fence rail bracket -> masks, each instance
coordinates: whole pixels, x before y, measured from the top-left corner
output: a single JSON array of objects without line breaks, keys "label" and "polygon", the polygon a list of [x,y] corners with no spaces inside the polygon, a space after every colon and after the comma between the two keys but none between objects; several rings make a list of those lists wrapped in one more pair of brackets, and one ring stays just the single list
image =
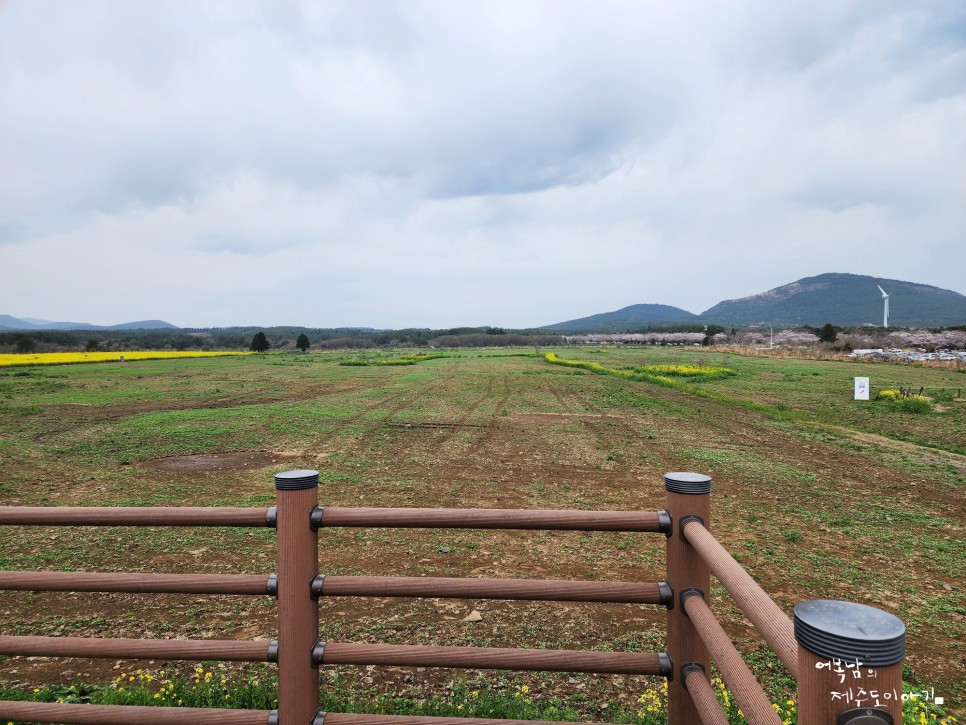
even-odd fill
[{"label": "fence rail bracket", "polygon": [[326,645],[326,641],[319,639],[312,649],[312,659],[313,667],[319,668],[317,667],[323,663]]},{"label": "fence rail bracket", "polygon": [[679,599],[682,611],[686,612],[685,603],[688,598],[695,596],[697,596],[704,599],[704,593],[701,589],[695,588],[688,588],[680,591]]},{"label": "fence rail bracket", "polygon": [[693,515],[689,515],[680,519],[679,523],[678,534],[682,540],[687,541],[684,533],[686,527],[689,523],[696,522],[704,526],[704,521],[701,516]]},{"label": "fence rail bracket", "polygon": [[667,607],[669,609],[673,608],[674,600],[673,588],[671,586],[666,580],[663,580],[658,583],[660,594],[660,605]]},{"label": "fence rail bracket", "polygon": [[313,531],[317,531],[323,527],[323,517],[325,509],[325,506],[316,506],[312,511],[310,515],[310,524]]},{"label": "fence rail bracket", "polygon": [[669,681],[673,680],[673,664],[669,654],[666,652],[658,653],[660,674],[663,676]]},{"label": "fence rail bracket", "polygon": [[671,514],[665,509],[658,511],[658,531],[668,536],[672,535],[673,524]]},{"label": "fence rail bracket", "polygon": [[704,675],[706,671],[704,666],[700,663],[691,662],[682,666],[681,671],[681,679],[682,685],[686,691],[687,689],[687,676],[693,671],[699,672],[700,674]]}]

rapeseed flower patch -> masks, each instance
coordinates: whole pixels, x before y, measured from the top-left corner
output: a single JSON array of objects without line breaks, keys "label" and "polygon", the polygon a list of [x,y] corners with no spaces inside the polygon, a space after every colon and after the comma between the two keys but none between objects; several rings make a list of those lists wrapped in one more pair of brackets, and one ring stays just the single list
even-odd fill
[{"label": "rapeseed flower patch", "polygon": [[927,413],[932,411],[933,407],[931,399],[926,396],[918,394],[910,394],[898,389],[883,389],[876,394],[875,400],[890,403],[898,410],[913,413]]},{"label": "rapeseed flower patch", "polygon": [[0,366],[54,365],[105,362],[131,361],[182,358],[201,358],[225,356],[252,355],[248,352],[216,351],[125,351],[123,352],[81,352],[59,353],[21,354],[0,354]]},{"label": "rapeseed flower patch", "polygon": [[883,389],[876,394],[876,399],[894,401],[903,397],[901,392],[897,389]]},{"label": "rapeseed flower patch", "polygon": [[543,357],[549,363],[586,369],[595,373],[631,380],[656,383],[671,387],[680,385],[677,379],[684,378],[695,381],[701,381],[721,378],[737,375],[736,371],[729,368],[715,366],[673,365],[667,364],[636,366],[616,369],[607,367],[595,362],[564,359],[551,352]]}]

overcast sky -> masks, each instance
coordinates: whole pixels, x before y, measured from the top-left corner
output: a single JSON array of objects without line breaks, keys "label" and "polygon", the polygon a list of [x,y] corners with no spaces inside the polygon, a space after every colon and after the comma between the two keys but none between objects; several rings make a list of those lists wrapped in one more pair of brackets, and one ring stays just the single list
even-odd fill
[{"label": "overcast sky", "polygon": [[64,2],[0,1],[0,314],[103,324],[160,318],[180,326],[272,325],[410,327],[471,325],[538,326],[640,303],[668,303],[694,312],[822,272],[849,272],[930,284],[966,293],[966,4],[959,0],[658,1],[602,2],[461,0],[314,2]]}]

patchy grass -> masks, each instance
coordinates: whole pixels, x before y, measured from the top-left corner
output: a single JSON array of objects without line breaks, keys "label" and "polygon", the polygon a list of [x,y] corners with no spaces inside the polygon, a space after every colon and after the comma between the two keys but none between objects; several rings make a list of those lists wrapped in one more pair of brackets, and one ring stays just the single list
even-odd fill
[{"label": "patchy grass", "polygon": [[354,358],[340,361],[340,366],[361,366],[361,367],[374,365],[379,366],[406,366],[415,365],[422,362],[434,359],[450,357],[448,355],[440,353],[417,353],[414,354],[391,358],[369,357]]},{"label": "patchy grass", "polygon": [[[963,404],[952,399],[925,415],[901,415],[876,402],[851,400],[853,376],[871,377],[873,391],[884,388],[954,389],[963,376],[951,371],[884,364],[742,357],[705,350],[608,348],[605,354],[570,348],[560,359],[606,362],[606,368],[634,375],[642,368],[728,368],[737,374],[708,379],[680,375],[661,385],[572,366],[550,365],[529,351],[465,351],[426,365],[340,366],[344,353],[314,353],[0,370],[0,503],[7,505],[273,505],[272,473],[301,467],[321,470],[320,502],[335,506],[444,506],[655,510],[663,504],[662,474],[672,470],[695,470],[713,474],[713,531],[787,613],[799,600],[845,598],[896,612],[907,623],[909,678],[928,682],[950,702],[966,702],[959,663],[966,655],[962,588],[966,422]],[[326,530],[321,537],[320,571],[331,574],[524,577],[656,581],[664,575],[664,540],[653,535],[564,532]],[[663,649],[664,611],[628,605],[330,599],[322,602],[323,636],[346,641],[570,648]],[[268,573],[275,569],[274,531],[227,529],[72,529],[7,527],[0,538],[0,567],[7,569]],[[66,594],[6,592],[0,594],[2,633],[237,638],[274,637],[275,607],[268,598]],[[647,678],[526,674],[514,679],[467,672],[464,681],[503,687],[510,695],[525,684],[541,704],[555,698],[589,716],[611,719],[593,707],[636,713],[636,697],[658,686]],[[341,668],[338,681],[368,703],[387,691],[414,702],[450,697],[451,673],[426,670]],[[106,662],[64,662],[10,658],[0,661],[0,679],[13,688],[65,687],[78,682],[109,683],[118,673]],[[726,596],[716,589],[712,605],[776,703],[793,695],[779,665]],[[408,350],[373,355],[377,359],[402,359]],[[481,622],[462,622],[473,608],[482,613]]]}]

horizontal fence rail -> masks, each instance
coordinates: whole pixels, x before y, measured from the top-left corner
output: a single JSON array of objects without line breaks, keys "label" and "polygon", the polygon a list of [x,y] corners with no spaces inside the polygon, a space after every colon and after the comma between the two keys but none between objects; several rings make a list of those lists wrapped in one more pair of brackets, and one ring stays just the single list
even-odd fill
[{"label": "horizontal fence rail", "polygon": [[234,508],[226,507],[135,507],[131,508],[111,507],[18,507],[0,506],[0,525],[100,526],[202,526],[247,527],[274,527],[273,509]]},{"label": "horizontal fence rail", "polygon": [[691,520],[683,524],[682,535],[708,565],[742,611],[754,625],[778,656],[793,678],[798,678],[798,645],[795,639],[792,621],[699,521]]},{"label": "horizontal fence rail", "polygon": [[312,584],[313,596],[359,596],[493,599],[546,601],[565,601],[610,603],[669,604],[672,598],[669,586],[665,583],[640,583],[546,580],[469,579],[437,577],[390,577],[329,575],[316,577]]},{"label": "horizontal fence rail", "polygon": [[[87,658],[270,662],[278,664],[278,709],[246,711],[219,709],[88,705],[0,701],[0,719],[39,722],[130,724],[220,723],[238,725],[523,725],[520,720],[327,713],[319,711],[319,666],[331,665],[434,667],[662,676],[668,679],[668,723],[728,724],[708,676],[713,659],[750,725],[776,725],[782,721],[710,609],[711,574],[717,577],[795,678],[799,688],[799,719],[806,724],[831,722],[855,703],[828,695],[838,682],[822,662],[862,654],[877,683],[901,691],[901,665],[905,652],[905,627],[896,617],[864,605],[823,600],[796,605],[794,623],[710,533],[710,477],[693,473],[665,474],[665,510],[653,512],[491,509],[319,507],[317,471],[291,471],[275,475],[277,508],[140,507],[0,507],[0,526],[186,526],[277,528],[277,574],[187,574],[0,571],[0,590],[240,595],[277,597],[278,641],[99,639],[68,637],[0,636],[0,655]],[[666,538],[667,573],[665,582],[639,582],[319,575],[318,530],[332,527],[501,529],[663,533]],[[400,645],[319,641],[319,598],[339,596],[526,600],[664,605],[667,610],[667,652],[652,653]],[[901,702],[896,697],[868,708],[865,717],[887,715],[901,720]],[[530,725],[563,725],[530,720]]]},{"label": "horizontal fence rail", "polygon": [[[143,723],[162,725],[195,725],[199,720],[216,725],[277,725],[278,717],[277,711],[129,706],[114,706],[0,701],[0,709],[10,717],[26,722],[53,722],[82,725],[139,725]],[[312,725],[421,725],[573,725],[572,722],[560,721],[385,715],[346,713],[319,713],[313,718]]]},{"label": "horizontal fence rail", "polygon": [[0,636],[0,654],[9,655],[132,659],[207,660],[271,662],[276,661],[277,643],[267,641],[203,640],[174,640],[125,639],[24,636]]},{"label": "horizontal fence rail", "polygon": [[445,647],[437,646],[329,643],[319,642],[312,651],[314,664],[376,665],[540,671],[601,673],[612,674],[669,675],[671,662],[662,654],[623,653],[564,650],[535,650],[507,648]]},{"label": "horizontal fence rail", "polygon": [[33,723],[63,723],[71,725],[142,725],[146,723],[154,725],[196,725],[201,722],[217,725],[270,725],[273,711],[170,707],[46,703],[10,701],[0,701],[0,710],[4,718]]},{"label": "horizontal fence rail", "polygon": [[243,595],[271,595],[275,593],[276,583],[274,576],[254,575],[207,575],[130,573],[61,572],[20,572],[0,571],[0,589],[34,591],[111,592],[132,593],[230,594]]},{"label": "horizontal fence rail", "polygon": [[557,530],[639,532],[665,533],[670,525],[670,519],[665,512],[491,509],[399,508],[357,508],[319,507],[313,513],[311,519],[314,527],[423,528]]},{"label": "horizontal fence rail", "polygon": [[778,716],[760,685],[700,594],[688,595],[687,591],[682,598],[682,605],[688,617],[692,620],[699,635],[707,647],[725,682],[744,713],[749,725],[782,725],[782,720]]}]

